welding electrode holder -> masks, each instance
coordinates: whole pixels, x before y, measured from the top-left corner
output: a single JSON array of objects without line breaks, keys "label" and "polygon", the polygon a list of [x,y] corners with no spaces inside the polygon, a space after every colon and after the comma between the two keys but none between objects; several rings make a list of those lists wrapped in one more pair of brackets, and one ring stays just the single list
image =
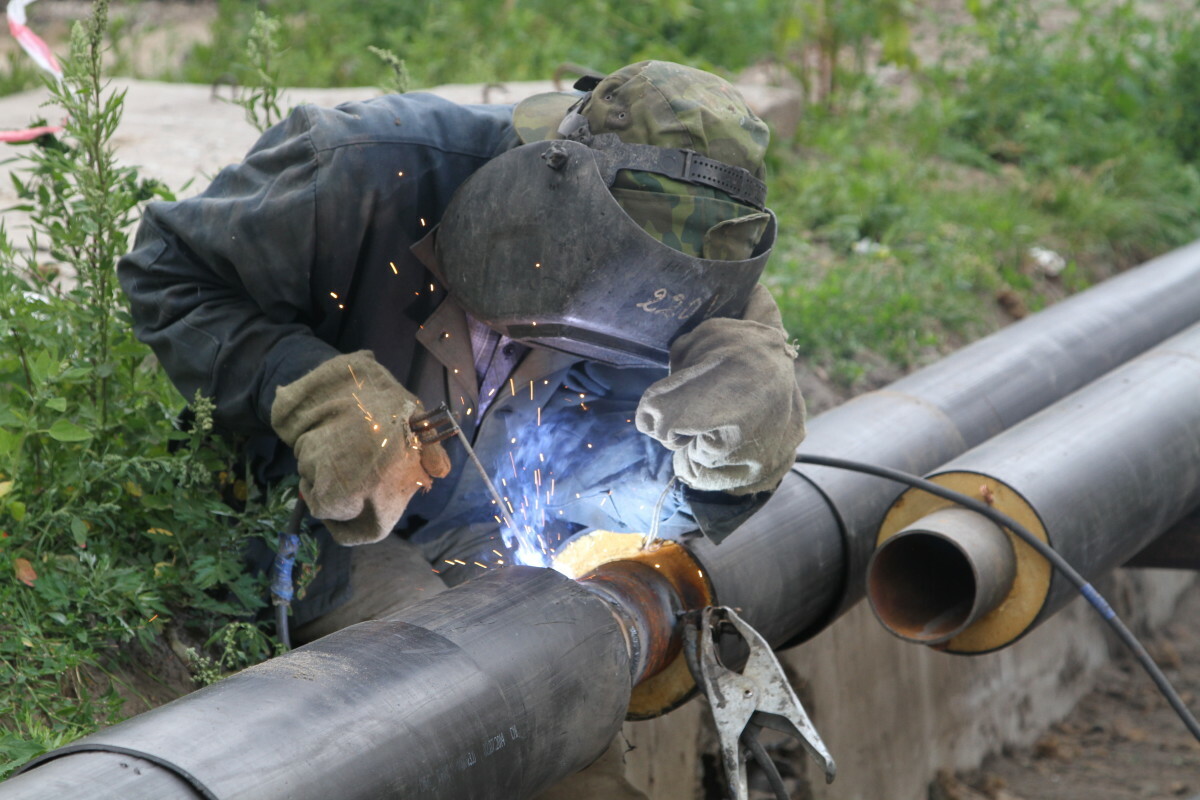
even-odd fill
[{"label": "welding electrode holder", "polygon": [[[827,784],[836,776],[836,765],[787,679],[780,664],[765,639],[728,606],[709,607],[683,615],[684,655],[696,684],[708,698],[719,738],[724,768],[733,800],[748,800],[749,795],[744,745],[766,773],[777,796],[786,800],[787,795],[778,771],[756,736],[764,728],[770,728],[799,739],[809,753],[823,768]],[[727,668],[719,659],[714,633],[732,630],[741,637],[750,652],[740,673]]]},{"label": "welding electrode holder", "polygon": [[[270,591],[275,609],[277,634],[286,651],[292,648],[288,616],[290,605],[294,595],[293,569],[300,542],[300,529],[308,508],[302,496],[298,497],[292,511],[286,529],[278,534],[277,551],[272,563]],[[409,421],[409,428],[423,446],[442,442],[461,432],[447,405],[443,403],[431,411],[412,416]]]}]

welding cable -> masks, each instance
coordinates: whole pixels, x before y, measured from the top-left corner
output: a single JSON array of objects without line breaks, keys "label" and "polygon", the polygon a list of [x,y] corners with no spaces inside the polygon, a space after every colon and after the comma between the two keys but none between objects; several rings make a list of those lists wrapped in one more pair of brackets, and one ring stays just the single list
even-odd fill
[{"label": "welding cable", "polygon": [[279,533],[276,554],[272,563],[270,590],[276,614],[277,635],[286,650],[292,649],[288,616],[291,601],[294,595],[293,569],[296,554],[299,548],[301,524],[308,510],[303,498],[298,497],[289,517],[285,530]]},{"label": "welding cable", "polygon": [[1083,576],[1079,573],[1056,551],[1015,520],[983,502],[915,475],[891,468],[850,460],[799,453],[794,461],[798,464],[809,464],[863,473],[905,484],[950,501],[984,516],[996,524],[1011,531],[1044,558],[1069,581],[1073,584],[1114,631],[1155,683],[1160,692],[1196,740],[1200,742],[1200,725],[1142,644],[1117,615],[1108,603]]},{"label": "welding cable", "polygon": [[776,765],[759,740],[758,735],[761,731],[762,727],[752,722],[748,722],[741,738],[752,756],[763,771],[777,800],[790,800],[788,792]]}]

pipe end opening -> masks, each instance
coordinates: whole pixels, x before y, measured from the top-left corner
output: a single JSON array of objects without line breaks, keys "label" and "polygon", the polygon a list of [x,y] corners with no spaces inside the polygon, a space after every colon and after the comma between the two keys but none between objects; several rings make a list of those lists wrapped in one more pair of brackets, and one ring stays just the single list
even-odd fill
[{"label": "pipe end opening", "polygon": [[918,531],[898,535],[886,541],[876,552],[869,563],[867,579],[869,601],[878,619],[889,631],[906,640],[929,645],[949,641],[971,622],[976,604],[978,589],[971,561],[955,544],[936,534]]}]

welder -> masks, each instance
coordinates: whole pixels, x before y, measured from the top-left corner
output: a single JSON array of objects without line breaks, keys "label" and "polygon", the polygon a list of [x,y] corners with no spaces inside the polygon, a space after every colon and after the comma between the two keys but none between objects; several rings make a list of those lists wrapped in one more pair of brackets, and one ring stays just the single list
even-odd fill
[{"label": "welder", "polygon": [[[263,135],[241,163],[222,170],[204,193],[184,201],[151,203],[119,271],[139,338],[151,346],[183,397],[210,396],[219,430],[239,436],[257,481],[272,486],[295,474],[311,515],[307,528],[321,546],[320,569],[292,621],[309,638],[397,609],[486,568],[514,562],[522,548],[542,551],[586,528],[645,532],[657,508],[661,535],[724,537],[762,505],[786,472],[804,432],[804,404],[795,378],[795,357],[774,300],[758,281],[776,237],[763,179],[768,129],[727,81],[679,64],[648,60],[512,106],[463,106],[423,93],[384,96],[331,109],[303,105]],[[411,418],[445,403],[505,497],[500,510],[457,439],[422,446],[409,425]],[[518,542],[500,523],[517,517],[532,539]]]}]

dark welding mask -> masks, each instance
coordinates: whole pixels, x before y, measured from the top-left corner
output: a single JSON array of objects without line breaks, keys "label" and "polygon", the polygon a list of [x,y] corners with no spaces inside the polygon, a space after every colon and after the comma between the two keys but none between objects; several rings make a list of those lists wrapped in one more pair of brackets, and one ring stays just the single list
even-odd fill
[{"label": "dark welding mask", "polygon": [[525,100],[514,109],[514,127],[524,144],[493,159],[468,179],[454,195],[436,231],[436,258],[448,289],[474,318],[517,340],[616,365],[667,365],[671,341],[709,317],[739,316],[769,257],[776,235],[775,217],[766,209],[761,165],[770,133],[731,85],[715,75],[676,64],[653,61],[630,65],[606,77],[585,78],[576,84],[577,93],[548,93]]}]

